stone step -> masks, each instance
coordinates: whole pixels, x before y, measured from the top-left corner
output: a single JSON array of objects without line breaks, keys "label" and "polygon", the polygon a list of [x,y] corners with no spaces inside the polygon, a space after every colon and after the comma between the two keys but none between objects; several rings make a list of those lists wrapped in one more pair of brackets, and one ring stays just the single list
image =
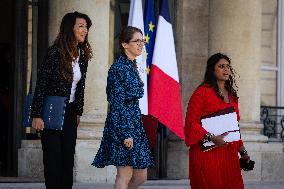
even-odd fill
[{"label": "stone step", "polygon": [[283,144],[278,142],[262,143],[249,142],[245,142],[245,146],[248,152],[262,152],[279,153],[283,153]]},{"label": "stone step", "polygon": [[[150,180],[152,181],[148,181],[142,186],[138,188],[140,189],[190,189],[188,180]],[[284,189],[284,182],[280,182],[276,181],[272,182],[258,182],[254,181],[250,182],[248,181],[246,182],[245,183],[245,189]],[[44,189],[44,183],[0,183],[0,189]],[[104,184],[82,183],[75,183],[73,188],[76,189],[94,189],[92,188],[99,189],[113,189],[113,184]]]}]

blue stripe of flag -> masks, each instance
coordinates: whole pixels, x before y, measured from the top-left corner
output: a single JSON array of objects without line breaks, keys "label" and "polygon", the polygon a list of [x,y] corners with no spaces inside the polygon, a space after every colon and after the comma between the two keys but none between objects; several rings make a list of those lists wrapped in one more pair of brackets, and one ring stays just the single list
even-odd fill
[{"label": "blue stripe of flag", "polygon": [[171,23],[169,8],[169,4],[168,0],[161,0],[160,3],[160,13],[159,15],[163,17],[167,22]]},{"label": "blue stripe of flag", "polygon": [[[145,1],[144,20],[144,32],[145,38],[148,38],[148,42],[145,44],[147,55],[147,59],[146,61],[147,65],[147,69],[149,70],[151,66],[155,40],[157,26],[156,24],[154,0],[147,0]],[[149,75],[149,72],[148,73]]]}]

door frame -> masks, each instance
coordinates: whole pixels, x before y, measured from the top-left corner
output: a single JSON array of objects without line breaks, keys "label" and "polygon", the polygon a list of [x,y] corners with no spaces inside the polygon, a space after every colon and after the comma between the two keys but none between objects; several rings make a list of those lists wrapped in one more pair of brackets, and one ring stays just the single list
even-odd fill
[{"label": "door frame", "polygon": [[7,169],[7,176],[18,176],[18,148],[20,148],[22,138],[24,134],[24,130],[21,125],[22,115],[22,107],[25,95],[26,90],[25,89],[26,68],[27,62],[27,51],[28,41],[26,37],[27,35],[27,30],[28,26],[27,23],[28,5],[28,1],[21,1],[13,0],[13,17],[14,23],[12,28],[13,32],[12,49],[14,49],[12,59],[12,63],[10,67],[9,81],[10,81],[9,85],[10,109],[9,114],[8,139]]},{"label": "door frame", "polygon": [[[18,176],[18,149],[21,148],[21,142],[25,137],[25,130],[22,125],[22,121],[23,109],[26,96],[27,92],[27,78],[28,48],[28,13],[29,1],[27,0],[20,1],[16,0],[13,0],[13,17],[14,23],[12,29],[13,32],[12,49],[14,49],[12,53],[12,61],[13,63],[10,67],[9,73],[9,77],[10,85],[9,83],[10,92],[9,90],[10,102],[9,120],[8,133],[8,142],[7,167],[7,176]],[[48,10],[49,0],[39,0],[35,2],[38,7],[38,21],[37,50],[37,59],[36,63],[42,62],[48,45]]]}]

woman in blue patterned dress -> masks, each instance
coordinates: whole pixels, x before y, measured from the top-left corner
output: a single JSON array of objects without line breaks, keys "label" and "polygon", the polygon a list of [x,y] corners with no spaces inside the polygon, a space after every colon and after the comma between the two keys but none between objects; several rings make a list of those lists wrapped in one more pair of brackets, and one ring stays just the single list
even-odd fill
[{"label": "woman in blue patterned dress", "polygon": [[136,63],[135,58],[141,54],[145,41],[144,41],[142,32],[140,29],[129,26],[121,31],[119,44],[122,51],[121,55],[116,59],[109,70],[108,75],[106,91],[108,101],[110,106],[110,110],[107,116],[106,122],[100,148],[92,164],[98,168],[102,168],[108,165],[114,165],[117,169],[117,173],[115,183],[115,189],[137,189],[147,178],[147,168],[153,165],[153,160],[141,118],[141,113],[138,100],[144,95],[143,83],[139,76]]}]

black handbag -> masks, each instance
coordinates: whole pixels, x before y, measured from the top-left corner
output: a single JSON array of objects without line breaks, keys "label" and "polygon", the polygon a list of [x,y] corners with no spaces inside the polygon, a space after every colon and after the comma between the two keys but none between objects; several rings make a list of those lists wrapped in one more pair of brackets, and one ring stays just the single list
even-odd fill
[{"label": "black handbag", "polygon": [[[44,99],[42,110],[42,117],[44,124],[44,129],[62,130],[63,128],[64,119],[65,111],[67,103],[67,97],[57,96],[45,96]],[[31,127],[32,125],[32,120],[31,111],[33,99],[33,94],[32,77],[32,72],[31,74],[30,81],[30,85],[29,92],[26,98],[26,100],[24,106],[23,119],[23,123],[22,123],[24,127]]]},{"label": "black handbag", "polygon": [[245,171],[250,171],[254,169],[254,166],[255,162],[254,161],[242,158],[239,159],[240,163],[240,168]]},{"label": "black handbag", "polygon": [[[62,130],[64,121],[65,110],[67,102],[67,97],[55,96],[45,96],[43,104],[42,113],[42,117],[44,124],[44,129]],[[31,110],[33,95],[29,93],[26,99],[26,103],[24,109],[23,125],[26,127],[31,127],[32,123]]]}]

